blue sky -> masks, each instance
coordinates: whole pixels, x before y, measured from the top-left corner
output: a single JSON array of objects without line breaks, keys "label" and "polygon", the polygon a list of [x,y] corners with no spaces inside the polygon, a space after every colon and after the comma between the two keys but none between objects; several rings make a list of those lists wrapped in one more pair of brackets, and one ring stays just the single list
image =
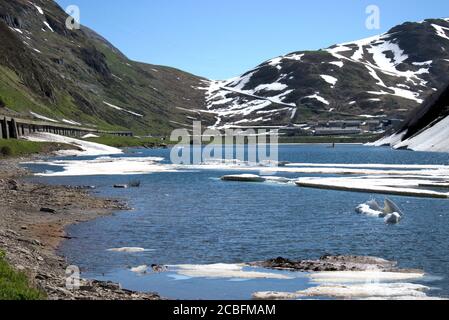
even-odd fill
[{"label": "blue sky", "polygon": [[[268,59],[294,51],[318,49],[337,43],[358,39],[384,32],[396,25],[406,21],[417,21],[427,18],[449,17],[449,0],[443,0],[338,0],[317,0],[311,1],[297,0],[133,0],[56,0],[64,8],[71,4],[78,5],[81,11],[81,23],[92,28],[110,41],[131,59],[156,64],[172,66],[195,74],[213,79],[224,79],[236,76]],[[381,18],[381,30],[369,30],[364,26],[367,16],[365,12],[367,5],[375,4],[380,8]]]}]

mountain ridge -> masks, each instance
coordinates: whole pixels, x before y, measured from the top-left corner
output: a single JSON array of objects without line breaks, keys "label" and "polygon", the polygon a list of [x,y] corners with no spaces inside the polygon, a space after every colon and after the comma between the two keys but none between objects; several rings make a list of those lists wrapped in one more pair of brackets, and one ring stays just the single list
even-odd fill
[{"label": "mountain ridge", "polygon": [[[336,117],[345,118],[360,115],[370,118],[385,116],[404,119],[406,114],[449,81],[447,73],[438,70],[447,70],[449,65],[449,19],[428,19],[421,22],[408,22],[394,27],[384,34],[356,41],[339,44],[315,51],[302,51],[294,52],[266,61],[239,77],[222,81],[211,81],[207,91],[208,109],[217,112],[219,119],[216,123],[217,127],[235,126],[241,124],[253,125],[268,124],[281,126],[303,121],[326,119],[327,112],[329,120]],[[382,109],[385,104],[392,105],[386,113]]]},{"label": "mountain ridge", "polygon": [[82,25],[80,30],[69,30],[64,26],[67,15],[53,0],[0,0],[0,40],[4,45],[0,47],[0,114],[19,115],[106,129],[132,130],[139,134],[167,135],[175,128],[190,128],[193,120],[203,121],[205,125],[217,128],[271,126],[276,127],[294,126],[310,122],[356,119],[406,119],[408,114],[431,95],[449,83],[449,19],[429,19],[419,22],[408,22],[394,27],[384,34],[360,40],[338,44],[317,51],[297,51],[268,60],[239,76],[228,80],[209,80],[174,68],[132,61],[104,37]]}]

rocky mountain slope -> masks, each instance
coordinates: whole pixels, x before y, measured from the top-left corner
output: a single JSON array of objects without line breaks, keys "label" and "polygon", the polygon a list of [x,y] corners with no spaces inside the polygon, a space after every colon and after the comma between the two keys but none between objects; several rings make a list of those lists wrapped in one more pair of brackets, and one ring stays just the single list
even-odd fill
[{"label": "rocky mountain slope", "polygon": [[387,117],[404,119],[409,111],[420,105],[427,97],[449,82],[449,19],[438,19],[412,23],[406,23],[393,28],[385,34],[362,40],[336,45],[326,49],[315,51],[296,52],[267,61],[239,77],[224,81],[212,81],[204,89],[207,95],[208,109],[217,113],[216,127],[268,125],[289,125],[311,120]]},{"label": "rocky mountain slope", "polygon": [[202,118],[209,122],[214,119],[207,113],[192,112],[192,109],[205,109],[204,92],[192,89],[202,85],[203,79],[172,68],[150,65],[131,61],[102,37],[86,27],[72,31],[66,28],[65,23],[67,15],[53,0],[0,0],[0,114],[13,114],[75,125],[94,126],[104,129],[131,129],[139,133],[166,134],[192,118]]}]

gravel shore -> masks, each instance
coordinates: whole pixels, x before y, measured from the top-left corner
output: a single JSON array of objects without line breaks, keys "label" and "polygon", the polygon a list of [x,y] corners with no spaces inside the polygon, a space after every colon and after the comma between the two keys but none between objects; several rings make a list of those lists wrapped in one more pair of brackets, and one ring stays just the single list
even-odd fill
[{"label": "gravel shore", "polygon": [[15,159],[0,160],[0,249],[6,252],[6,258],[12,267],[27,274],[32,284],[46,293],[49,299],[56,300],[94,299],[105,300],[156,300],[161,298],[156,294],[148,294],[133,292],[122,289],[118,284],[93,281],[81,280],[80,290],[67,290],[66,285],[66,278],[65,271],[68,265],[64,258],[57,255],[56,250],[59,245],[66,237],[64,229],[69,225],[87,221],[102,216],[111,214],[115,211],[126,209],[126,205],[122,201],[92,197],[86,189],[63,186],[53,186],[30,183],[22,179],[30,173],[18,165],[21,161],[29,161],[30,159]]}]

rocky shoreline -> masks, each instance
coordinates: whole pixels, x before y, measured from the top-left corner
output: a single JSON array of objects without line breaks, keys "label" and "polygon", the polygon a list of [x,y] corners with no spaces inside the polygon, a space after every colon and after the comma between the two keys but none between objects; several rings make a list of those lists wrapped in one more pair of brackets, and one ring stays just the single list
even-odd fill
[{"label": "rocky shoreline", "polygon": [[61,241],[67,238],[64,229],[69,225],[84,222],[102,216],[109,215],[118,210],[128,209],[126,205],[118,200],[97,198],[90,195],[87,189],[64,186],[55,186],[30,183],[22,179],[30,173],[17,164],[31,159],[14,159],[0,160],[0,249],[6,253],[6,259],[13,268],[28,275],[32,285],[41,290],[52,300],[157,300],[161,298],[156,294],[140,293],[122,289],[119,284],[95,281],[81,280],[80,290],[67,290],[66,285],[66,276],[65,271],[68,265],[64,258],[57,255],[56,251]]}]

